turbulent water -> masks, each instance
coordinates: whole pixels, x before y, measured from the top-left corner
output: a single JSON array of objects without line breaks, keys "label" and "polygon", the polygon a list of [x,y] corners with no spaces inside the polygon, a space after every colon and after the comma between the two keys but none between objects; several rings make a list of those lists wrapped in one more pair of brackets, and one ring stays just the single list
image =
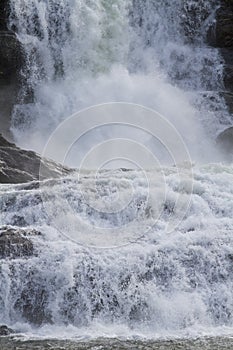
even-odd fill
[{"label": "turbulent water", "polygon": [[[2,213],[1,222],[5,225],[12,225],[37,228],[43,235],[32,238],[37,251],[34,257],[27,259],[2,260],[1,265],[1,284],[0,288],[1,304],[0,322],[7,322],[22,332],[36,332],[27,325],[21,323],[44,324],[37,334],[63,336],[131,336],[138,335],[151,337],[227,333],[232,333],[233,317],[232,240],[233,168],[229,166],[211,165],[194,170],[193,194],[190,205],[179,227],[167,233],[167,225],[176,215],[176,200],[181,197],[183,203],[188,201],[189,191],[185,177],[182,182],[174,169],[163,168],[166,184],[166,198],[164,203],[156,170],[152,170],[152,178],[149,199],[146,195],[147,185],[139,171],[107,171],[102,173],[97,181],[98,193],[103,201],[111,201],[111,212],[92,205],[96,197],[91,186],[95,173],[86,173],[79,179],[75,173],[72,177],[53,182],[49,181],[40,186],[30,185],[1,186]],[[113,200],[118,191],[125,201]],[[128,204],[126,199],[131,191],[131,187],[135,187]],[[120,210],[119,205],[126,203],[124,209]]]},{"label": "turbulent water", "polygon": [[[233,216],[233,166],[220,163],[194,166],[186,156],[182,162],[173,166],[177,159],[167,166],[144,169],[103,170],[104,166],[96,161],[100,171],[84,170],[65,178],[26,185],[0,185],[1,201],[1,224],[36,229],[42,234],[31,238],[37,253],[28,259],[2,260],[0,266],[0,323],[6,323],[28,337],[85,338],[112,337],[139,338],[181,337],[204,335],[233,334]],[[169,126],[169,132],[175,128],[178,142],[181,135],[187,147],[182,148],[196,162],[217,161],[221,159],[214,146],[216,135],[232,122],[220,93],[223,89],[222,75],[223,65],[219,52],[206,44],[206,36],[213,25],[218,2],[210,0],[201,1],[87,0],[11,0],[11,18],[9,26],[15,30],[24,48],[26,63],[22,70],[22,89],[12,117],[12,130],[19,145],[41,151],[54,129],[70,115],[93,105],[112,102],[125,102],[143,105],[160,113]],[[147,128],[141,133],[132,128],[137,119],[133,114],[127,117],[131,122],[131,126],[107,124],[102,128],[93,129],[81,145],[87,154],[95,141],[99,143],[118,137],[123,137],[136,147],[136,141],[152,153],[156,150],[157,165],[163,160],[164,152],[157,144],[154,150]],[[59,135],[59,144],[63,147],[70,135]],[[76,166],[76,152],[67,163]],[[103,116],[97,113],[96,119],[102,126]],[[171,144],[172,155],[177,144]]]},{"label": "turbulent water", "polygon": [[[12,13],[10,27],[17,32],[26,54],[26,66],[22,72],[25,84],[13,115],[12,128],[16,139],[21,146],[41,150],[53,130],[66,118],[84,108],[97,104],[116,101],[136,103],[152,108],[172,122],[181,134],[195,159],[206,160],[212,159],[213,147],[210,141],[215,141],[216,135],[232,122],[225,105],[219,93],[223,88],[222,76],[223,64],[222,58],[216,49],[208,47],[205,41],[209,28],[213,25],[218,2],[210,0],[206,1],[176,0],[171,1],[111,0],[86,1],[54,0],[33,1],[11,0]],[[112,136],[111,128],[104,138]],[[133,131],[127,133],[127,137],[133,137]]]}]

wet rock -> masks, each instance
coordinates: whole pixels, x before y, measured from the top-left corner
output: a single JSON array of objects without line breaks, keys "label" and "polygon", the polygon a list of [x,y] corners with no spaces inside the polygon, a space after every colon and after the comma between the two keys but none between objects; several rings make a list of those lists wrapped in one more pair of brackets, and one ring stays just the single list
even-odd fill
[{"label": "wet rock", "polygon": [[25,288],[22,292],[19,298],[14,305],[15,310],[23,317],[26,321],[38,326],[42,325],[44,323],[48,323],[52,324],[52,318],[48,309],[49,297],[49,293],[46,289],[46,287],[41,285],[34,282],[34,275],[28,277],[28,281]]},{"label": "wet rock", "polygon": [[7,336],[14,333],[14,332],[10,327],[9,329],[6,325],[2,325],[1,327],[0,325],[0,336]]},{"label": "wet rock", "polygon": [[[233,92],[233,0],[221,0],[219,9],[217,10],[216,17],[216,21],[215,25],[211,29],[211,35],[209,35],[209,43],[213,46],[219,48],[223,58],[224,64],[224,82],[225,88],[227,92]],[[231,94],[226,94],[225,99],[231,113],[232,113],[233,100]]]},{"label": "wet rock", "polygon": [[220,48],[233,47],[233,3],[232,1],[222,0],[221,5],[217,12],[216,18],[215,45]]},{"label": "wet rock", "polygon": [[1,0],[0,5],[0,30],[7,30],[7,25],[9,13],[9,4],[10,4],[9,0]]},{"label": "wet rock", "polygon": [[33,230],[25,230],[17,228],[5,227],[0,228],[0,259],[9,258],[13,259],[20,257],[27,257],[32,256],[34,251],[33,244],[30,239],[30,236],[40,235],[40,232]]},{"label": "wet rock", "polygon": [[0,3],[0,130],[5,136],[10,137],[11,135],[10,130],[11,116],[13,109],[14,105],[17,101],[17,100],[21,85],[21,70],[24,65],[24,56],[23,49],[15,33],[9,29],[10,0],[1,0]]},{"label": "wet rock", "polygon": [[207,20],[210,16],[210,12],[207,7],[203,6],[201,7],[199,3],[199,1],[183,1],[182,3],[182,7],[183,9],[181,14],[181,18],[180,18],[186,41],[188,44],[194,43],[200,39],[205,31],[207,31],[207,26],[206,28],[205,24]]},{"label": "wet rock", "polygon": [[227,104],[229,112],[232,114],[233,114],[233,92],[223,92],[219,94],[222,96],[223,96]]},{"label": "wet rock", "polygon": [[19,79],[18,75],[22,64],[22,49],[20,44],[16,36],[13,32],[9,31],[0,31],[0,55],[1,59],[0,64],[0,80],[1,84],[9,84],[14,82],[16,83]]},{"label": "wet rock", "polygon": [[217,144],[221,150],[225,153],[229,160],[233,160],[233,127],[230,127],[222,132],[218,137],[217,140]]},{"label": "wet rock", "polygon": [[11,142],[10,142],[7,140],[0,134],[0,147],[15,147],[15,144]]},{"label": "wet rock", "polygon": [[228,48],[223,48],[225,49],[221,49],[221,53],[225,63],[224,66],[224,84],[226,89],[232,91],[233,93],[233,47],[232,49]]},{"label": "wet rock", "polygon": [[[40,179],[41,180],[49,178],[56,178],[69,174],[71,170],[56,163],[45,159],[42,159],[39,155],[32,151],[28,151],[20,149],[14,144],[8,141],[0,134],[0,183],[24,183]],[[42,166],[43,168],[43,174],[39,172]]]}]

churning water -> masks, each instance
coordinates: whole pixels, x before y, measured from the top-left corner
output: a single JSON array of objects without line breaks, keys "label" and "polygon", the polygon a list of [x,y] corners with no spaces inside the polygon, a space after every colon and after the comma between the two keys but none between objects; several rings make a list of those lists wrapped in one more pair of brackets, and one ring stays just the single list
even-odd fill
[{"label": "churning water", "polygon": [[[166,199],[160,194],[160,184],[156,175],[156,170],[152,170],[150,195],[147,199],[147,183],[138,169],[125,172],[121,170],[103,171],[97,181],[98,193],[102,200],[112,201],[116,208],[109,212],[93,205],[96,198],[92,184],[95,174],[88,172],[78,179],[76,175],[56,181],[45,182],[41,188],[36,185],[1,186],[1,222],[5,225],[11,225],[34,228],[40,231],[42,235],[32,238],[37,252],[34,257],[27,259],[1,260],[1,285],[0,289],[1,305],[0,321],[10,324],[22,331],[29,331],[27,322],[32,325],[45,325],[38,332],[42,335],[68,336],[72,334],[78,336],[146,336],[151,337],[232,332],[233,318],[232,246],[233,170],[232,166],[211,165],[202,167],[194,172],[193,192],[190,205],[179,227],[167,233],[167,223],[176,216],[176,202],[178,197],[185,203],[189,196],[189,187],[185,175],[181,181],[174,168],[163,168],[166,182]],[[130,201],[121,212],[119,208],[119,200],[114,199],[119,191],[124,204],[131,189],[135,184],[135,189]],[[65,202],[70,203],[67,211]],[[155,213],[159,210],[159,216]]]},{"label": "churning water", "polygon": [[[208,143],[214,142],[217,134],[232,123],[224,102],[218,93],[223,89],[222,76],[223,62],[217,50],[207,46],[205,39],[208,31],[214,20],[218,2],[212,0],[190,1],[173,0],[169,1],[159,0],[155,1],[131,0],[72,0],[29,0],[11,0],[12,12],[10,26],[16,31],[25,51],[26,64],[22,72],[25,82],[13,114],[12,129],[19,145],[41,151],[50,134],[64,119],[86,107],[107,102],[129,102],[143,105],[160,113],[172,123],[181,134],[195,159],[204,160],[213,158],[213,145]],[[127,136],[133,138],[133,132],[128,131]],[[112,136],[111,129],[107,133],[108,137]]]},{"label": "churning water", "polygon": [[[2,260],[0,267],[1,280],[0,291],[0,323],[7,323],[23,333],[45,337],[143,337],[153,338],[177,336],[233,334],[233,184],[233,169],[232,165],[212,164],[192,168],[191,164],[181,163],[178,168],[171,165],[144,171],[139,169],[99,170],[96,176],[95,171],[83,170],[66,178],[27,185],[1,185],[1,224],[37,229],[42,234],[32,238],[36,252],[33,257],[26,259]],[[107,102],[124,102],[141,104],[162,114],[180,133],[194,161],[218,160],[214,143],[216,135],[232,122],[219,92],[223,89],[222,76],[222,61],[218,51],[207,46],[205,39],[209,28],[213,23],[218,2],[210,0],[191,1],[171,0],[146,1],[142,0],[11,0],[11,27],[16,31],[25,51],[26,65],[22,71],[22,89],[12,117],[12,130],[19,145],[41,151],[56,127],[73,113],[90,106]],[[151,140],[128,127],[124,131],[107,125],[104,131],[96,130],[89,138],[98,142],[117,137],[118,133],[126,138],[136,140],[149,147]],[[158,147],[156,156],[160,162],[164,153]],[[88,137],[83,147],[91,147]],[[71,157],[69,164],[75,164],[75,160]]]}]

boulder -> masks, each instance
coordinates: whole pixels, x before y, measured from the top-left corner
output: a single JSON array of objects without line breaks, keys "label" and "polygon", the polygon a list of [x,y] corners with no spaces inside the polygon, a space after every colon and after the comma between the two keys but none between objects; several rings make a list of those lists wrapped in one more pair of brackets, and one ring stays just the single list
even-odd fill
[{"label": "boulder", "polygon": [[[8,141],[0,134],[0,183],[10,183],[14,184],[19,183],[26,183],[31,181],[42,180],[50,178],[57,178],[69,174],[72,170],[62,166],[52,161],[45,159],[41,158],[39,155],[32,151],[23,150],[19,148],[14,144]],[[43,175],[40,176],[40,169],[41,165],[43,168]]]},{"label": "boulder", "polygon": [[218,136],[217,140],[217,144],[223,152],[231,159],[229,160],[233,160],[233,127],[230,127],[225,130]]},{"label": "boulder", "polygon": [[0,326],[0,336],[7,336],[14,333],[14,331],[10,328],[5,325],[1,325],[3,326]]},{"label": "boulder", "polygon": [[32,256],[34,251],[33,244],[30,239],[30,236],[40,235],[40,233],[35,230],[25,230],[17,228],[7,227],[2,227],[0,230],[0,259],[10,258],[12,259],[20,257],[27,257]]}]

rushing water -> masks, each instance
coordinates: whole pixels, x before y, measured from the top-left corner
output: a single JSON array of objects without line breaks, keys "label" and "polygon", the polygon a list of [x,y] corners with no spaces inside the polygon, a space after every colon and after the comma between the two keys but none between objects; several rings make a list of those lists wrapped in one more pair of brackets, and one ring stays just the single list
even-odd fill
[{"label": "rushing water", "polygon": [[[149,342],[106,340],[87,340],[100,338],[151,339],[185,337],[229,335],[233,333],[233,253],[232,249],[233,165],[213,164],[196,166],[182,162],[174,167],[170,165],[152,169],[83,171],[65,178],[26,185],[0,185],[1,201],[0,224],[39,230],[41,234],[32,238],[35,250],[34,257],[1,260],[0,265],[0,323],[6,323],[28,338],[86,338],[85,344],[59,343],[20,343],[1,340],[1,347],[18,346],[23,349],[31,348],[130,349],[219,349],[230,349],[232,341],[224,338],[199,341]],[[217,50],[208,46],[205,39],[219,5],[217,1],[165,0],[150,1],[138,0],[11,0],[11,14],[10,27],[16,31],[25,51],[26,64],[22,71],[22,89],[12,117],[12,130],[19,145],[40,151],[56,127],[69,116],[83,108],[106,102],[127,102],[141,104],[162,114],[180,133],[194,162],[218,161],[221,155],[217,154],[214,144],[216,135],[232,122],[220,93],[223,89],[221,56]],[[124,131],[105,124],[105,129],[93,131],[82,147],[90,148],[90,139],[98,142],[117,137],[118,133],[148,146],[148,138],[128,128]],[[158,146],[156,156],[160,162],[164,155]],[[59,138],[60,144],[71,135]],[[75,165],[75,156],[68,162]]]},{"label": "rushing water", "polygon": [[[21,93],[20,103],[16,106],[13,116],[12,129],[19,144],[25,147],[41,150],[53,130],[63,120],[73,113],[90,106],[106,102],[122,101],[140,104],[155,109],[172,122],[181,134],[195,159],[212,159],[213,145],[209,150],[207,141],[215,141],[216,135],[231,123],[224,101],[217,92],[223,90],[222,74],[223,62],[218,50],[207,46],[205,39],[209,28],[213,23],[218,2],[211,0],[206,1],[176,0],[171,1],[111,0],[86,1],[54,0],[31,0],[27,2],[23,0],[11,0],[12,15],[10,25],[16,32],[25,49],[26,65],[22,72],[25,83]],[[111,137],[111,128],[107,134]],[[127,136],[132,138],[132,131]]]},{"label": "rushing water", "polygon": [[[1,284],[0,288],[1,304],[0,322],[6,322],[21,332],[36,333],[42,337],[51,334],[61,336],[134,336],[156,337],[163,336],[179,336],[231,332],[233,323],[232,246],[233,166],[210,165],[194,170],[193,193],[190,200],[188,182],[189,172],[180,179],[175,168],[163,168],[166,184],[166,199],[161,192],[161,184],[156,170],[151,171],[150,196],[147,197],[147,183],[140,171],[102,171],[97,182],[99,199],[92,186],[95,173],[89,172],[78,178],[76,174],[69,178],[36,185],[1,186],[1,200],[2,204],[1,221],[4,225],[12,225],[37,229],[42,234],[33,238],[36,256],[26,259],[2,260],[1,265]],[[176,204],[177,198],[184,202],[191,201],[178,227],[167,233],[167,226],[178,214]],[[44,325],[37,331],[33,329],[33,325]],[[108,212],[104,201],[111,204]],[[104,205],[96,207],[95,201]]]}]

